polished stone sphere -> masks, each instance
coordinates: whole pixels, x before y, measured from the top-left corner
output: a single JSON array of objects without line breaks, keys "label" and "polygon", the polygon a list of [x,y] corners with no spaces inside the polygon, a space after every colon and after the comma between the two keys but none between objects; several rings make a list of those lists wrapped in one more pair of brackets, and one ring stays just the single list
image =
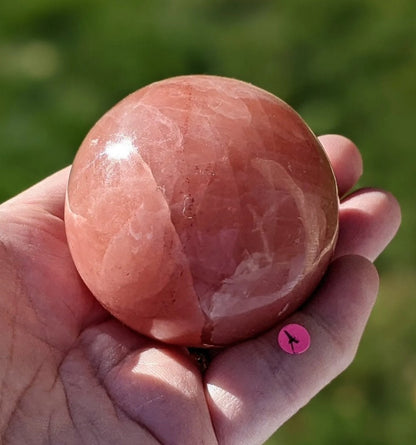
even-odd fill
[{"label": "polished stone sphere", "polygon": [[271,327],[297,309],[309,296],[323,276],[332,255],[338,232],[338,202],[336,182],[329,162],[318,140],[297,113],[277,97],[248,83],[216,76],[195,75],[172,78],[151,84],[128,96],[103,116],[89,132],[75,157],[68,184],[65,215],[68,243],[79,274],[99,302],[118,319],[138,332],[169,343],[191,346],[221,346],[252,337]]}]

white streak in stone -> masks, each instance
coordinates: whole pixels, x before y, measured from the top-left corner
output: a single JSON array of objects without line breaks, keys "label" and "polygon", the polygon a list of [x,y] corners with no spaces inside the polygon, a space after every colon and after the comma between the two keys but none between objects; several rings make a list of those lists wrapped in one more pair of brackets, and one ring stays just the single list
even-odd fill
[{"label": "white streak in stone", "polygon": [[279,312],[277,316],[279,317],[285,313],[289,307],[289,303],[286,303],[286,304]]}]

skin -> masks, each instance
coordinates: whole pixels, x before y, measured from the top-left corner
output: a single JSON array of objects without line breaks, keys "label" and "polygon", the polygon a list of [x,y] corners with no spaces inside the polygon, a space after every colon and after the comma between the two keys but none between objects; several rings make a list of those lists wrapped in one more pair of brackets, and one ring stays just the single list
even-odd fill
[{"label": "skin", "polygon": [[[69,168],[60,171],[0,206],[0,433],[3,444],[133,444],[260,444],[352,362],[378,291],[378,275],[372,263],[392,239],[400,224],[400,207],[392,194],[376,189],[363,189],[347,194],[363,173],[360,152],[352,142],[342,136],[328,135],[320,138],[333,166],[342,199],[340,214],[340,235],[334,258],[321,284],[305,305],[282,324],[256,338],[223,350],[210,361],[203,375],[187,349],[163,345],[132,332],[108,314],[95,300],[78,276],[67,248],[63,218],[64,198]],[[306,353],[296,356],[287,354],[277,346],[276,339],[280,328],[287,323],[301,323],[311,334],[311,347]]]}]

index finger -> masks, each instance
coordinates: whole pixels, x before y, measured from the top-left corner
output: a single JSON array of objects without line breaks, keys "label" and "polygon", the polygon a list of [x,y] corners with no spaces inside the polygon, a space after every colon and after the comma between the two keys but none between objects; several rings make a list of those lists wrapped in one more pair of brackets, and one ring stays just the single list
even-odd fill
[{"label": "index finger", "polygon": [[355,185],[362,174],[363,170],[363,165],[361,155],[355,144],[349,139],[343,136],[337,135],[323,135],[318,138],[322,145],[329,159],[335,175],[338,187],[339,196],[341,197],[351,189]]}]

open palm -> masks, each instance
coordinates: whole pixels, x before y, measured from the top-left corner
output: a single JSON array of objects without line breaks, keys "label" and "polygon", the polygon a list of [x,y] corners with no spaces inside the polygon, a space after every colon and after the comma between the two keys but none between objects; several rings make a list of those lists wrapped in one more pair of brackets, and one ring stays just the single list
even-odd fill
[{"label": "open palm", "polygon": [[[64,169],[0,206],[0,433],[5,444],[199,444],[260,444],[350,363],[354,356],[377,293],[378,277],[371,262],[381,252],[395,234],[400,221],[400,211],[396,201],[390,194],[374,189],[359,190],[341,201],[340,236],[334,259],[323,281],[310,300],[285,322],[299,322],[308,328],[312,338],[311,348],[304,355],[290,356],[277,347],[276,338],[279,326],[256,338],[222,350],[211,362],[203,375],[186,348],[163,345],[127,329],[100,306],[79,278],[66,243],[63,216],[65,190],[69,169]],[[321,140],[333,165],[341,196],[355,184],[361,173],[361,157],[353,144],[341,136],[323,136]]]}]

